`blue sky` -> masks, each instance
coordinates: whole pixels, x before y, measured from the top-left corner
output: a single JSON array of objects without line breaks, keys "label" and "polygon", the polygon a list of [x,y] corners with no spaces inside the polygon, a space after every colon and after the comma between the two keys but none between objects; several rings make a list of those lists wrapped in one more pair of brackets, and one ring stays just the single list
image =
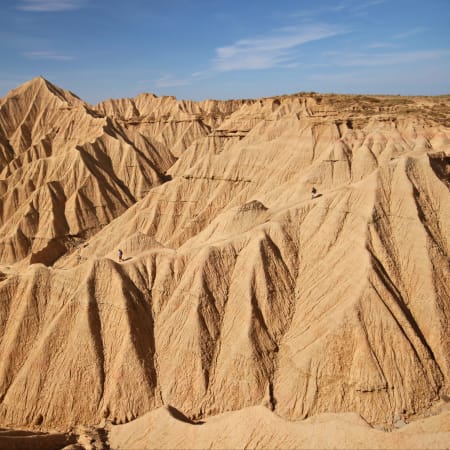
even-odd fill
[{"label": "blue sky", "polygon": [[450,93],[450,0],[231,0],[2,0],[0,19],[0,96],[27,80],[39,75],[93,103],[109,98],[130,97],[145,92],[197,100],[208,98],[250,98],[308,91],[346,93],[372,93],[429,95]]}]

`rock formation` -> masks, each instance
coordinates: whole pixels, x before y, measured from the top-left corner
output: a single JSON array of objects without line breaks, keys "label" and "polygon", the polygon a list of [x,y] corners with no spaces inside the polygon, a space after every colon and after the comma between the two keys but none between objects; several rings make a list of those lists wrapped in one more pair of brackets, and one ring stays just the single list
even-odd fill
[{"label": "rock formation", "polygon": [[164,172],[176,161],[168,148],[161,146],[154,148],[149,140],[137,132],[125,131],[123,125],[96,111],[69,92],[57,88],[42,78],[37,78],[14,90],[2,100],[0,107],[0,228],[0,256],[3,263],[14,263],[25,258],[30,262],[51,265],[68,250],[94,234],[144,196],[151,188],[164,180]]},{"label": "rock formation", "polygon": [[[450,97],[389,97],[304,94],[251,100],[191,102],[144,94],[133,99],[109,100],[94,107],[43,79],[34,79],[0,100],[0,424],[23,428],[42,416],[42,428],[97,424],[104,418],[115,423],[125,423],[152,411],[175,408],[191,420],[211,420],[211,416],[261,405],[286,421],[302,419],[322,413],[357,413],[368,423],[390,428],[399,415],[407,420],[423,417],[450,395],[450,191]],[[117,248],[124,250],[124,263],[117,262]],[[312,186],[320,195],[311,199]]]}]

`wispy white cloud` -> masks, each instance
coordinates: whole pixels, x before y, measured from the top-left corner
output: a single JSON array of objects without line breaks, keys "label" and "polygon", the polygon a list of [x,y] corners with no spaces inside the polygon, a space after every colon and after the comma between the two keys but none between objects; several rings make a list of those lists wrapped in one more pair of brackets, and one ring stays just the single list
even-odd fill
[{"label": "wispy white cloud", "polygon": [[348,9],[351,3],[347,0],[348,1],[342,1],[334,5],[312,9],[303,9],[295,12],[289,15],[292,18],[302,18],[306,19],[318,16],[319,15],[330,13],[336,13]]},{"label": "wispy white cloud", "polygon": [[330,14],[334,14],[343,12],[348,13],[359,13],[364,12],[370,8],[381,4],[386,2],[386,0],[368,0],[364,1],[358,0],[342,0],[334,4],[321,7],[313,9],[304,9],[297,11],[290,15],[291,17],[295,18],[299,18],[308,19],[322,15]]},{"label": "wispy white cloud", "polygon": [[62,11],[75,10],[80,8],[84,6],[86,0],[20,0],[17,8],[24,11],[37,12],[58,12]]},{"label": "wispy white cloud", "polygon": [[195,78],[199,79],[207,77],[207,75],[210,73],[207,71],[196,71],[191,74],[192,77]]},{"label": "wispy white cloud", "polygon": [[231,45],[222,47],[216,48],[216,57],[213,61],[213,67],[215,71],[222,72],[237,70],[243,70],[266,69],[284,65],[291,65],[295,62],[293,52],[300,46],[310,42],[338,35],[344,33],[344,30],[334,26],[317,24],[301,27],[289,27],[273,31],[269,36],[250,39],[242,39]]},{"label": "wispy white cloud", "polygon": [[50,51],[34,51],[32,52],[24,52],[23,55],[24,56],[29,59],[42,60],[68,61],[75,59],[71,56],[66,55]]},{"label": "wispy white cloud", "polygon": [[[385,94],[418,95],[428,95],[445,94],[448,90],[449,68],[439,67],[432,64],[419,64],[413,72],[406,66],[392,66],[378,70],[375,68],[368,68],[361,70],[355,67],[343,69],[343,72],[334,70],[330,73],[312,73],[306,78],[313,86],[317,83],[320,83],[322,92],[332,92]],[[434,83],[428,83],[431,78]]]},{"label": "wispy white cloud", "polygon": [[412,51],[396,52],[375,54],[371,53],[356,53],[352,54],[344,53],[335,56],[334,60],[332,62],[333,65],[342,66],[367,66],[365,67],[375,66],[398,65],[442,58],[448,58],[450,55],[450,50],[422,50],[420,51]]},{"label": "wispy white cloud", "polygon": [[390,48],[398,48],[400,45],[399,41],[424,32],[428,29],[424,27],[417,27],[394,35],[390,38],[395,42],[374,42],[366,46],[371,49]]},{"label": "wispy white cloud", "polygon": [[154,85],[159,88],[185,86],[191,84],[190,80],[189,79],[185,79],[175,78],[170,75],[166,75],[166,76],[160,78],[156,80],[154,80]]},{"label": "wispy white cloud", "polygon": [[368,43],[367,48],[372,49],[390,48],[394,48],[397,47],[396,45],[388,42],[373,42],[369,44]]},{"label": "wispy white cloud", "polygon": [[424,32],[428,29],[424,27],[417,27],[412,29],[411,29],[401,33],[399,33],[393,36],[393,39],[401,40]]},{"label": "wispy white cloud", "polygon": [[361,2],[359,2],[358,4],[354,4],[351,8],[355,11],[361,11],[382,4],[386,2],[386,0],[369,0]]}]

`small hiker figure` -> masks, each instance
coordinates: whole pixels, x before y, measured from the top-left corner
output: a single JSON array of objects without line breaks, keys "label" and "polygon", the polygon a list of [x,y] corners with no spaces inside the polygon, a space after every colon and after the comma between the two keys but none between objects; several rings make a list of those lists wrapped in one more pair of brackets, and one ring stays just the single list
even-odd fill
[{"label": "small hiker figure", "polygon": [[313,187],[311,193],[311,198],[314,199],[320,196],[320,193],[319,195],[315,187]]},{"label": "small hiker figure", "polygon": [[119,262],[123,262],[123,252],[120,248],[118,251],[118,258]]}]

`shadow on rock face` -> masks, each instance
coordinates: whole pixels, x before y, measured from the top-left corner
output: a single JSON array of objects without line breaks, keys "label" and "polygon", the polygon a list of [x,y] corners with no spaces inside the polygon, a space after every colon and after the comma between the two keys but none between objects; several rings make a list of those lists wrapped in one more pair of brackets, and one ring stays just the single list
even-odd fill
[{"label": "shadow on rock face", "polygon": [[435,153],[428,155],[431,167],[437,176],[447,187],[450,191],[450,157],[443,152]]},{"label": "shadow on rock face", "polygon": [[205,422],[199,421],[194,421],[185,416],[183,413],[174,407],[169,405],[167,408],[172,417],[180,421],[193,425],[200,425],[204,423]]}]

